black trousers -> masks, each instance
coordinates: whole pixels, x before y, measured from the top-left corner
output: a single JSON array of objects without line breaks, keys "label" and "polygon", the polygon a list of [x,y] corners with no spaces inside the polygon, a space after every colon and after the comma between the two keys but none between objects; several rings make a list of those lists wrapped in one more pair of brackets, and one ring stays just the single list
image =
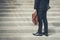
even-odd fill
[{"label": "black trousers", "polygon": [[39,22],[38,33],[42,34],[42,23],[44,23],[44,33],[48,34],[48,26],[47,15],[47,10],[42,9],[44,10],[38,9],[37,12],[38,20]]}]

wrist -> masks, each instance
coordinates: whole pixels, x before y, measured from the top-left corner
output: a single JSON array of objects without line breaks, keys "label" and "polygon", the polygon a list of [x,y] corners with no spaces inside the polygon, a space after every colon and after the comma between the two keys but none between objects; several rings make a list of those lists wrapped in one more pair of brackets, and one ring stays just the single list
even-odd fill
[{"label": "wrist", "polygon": [[36,9],[33,10],[36,12]]}]

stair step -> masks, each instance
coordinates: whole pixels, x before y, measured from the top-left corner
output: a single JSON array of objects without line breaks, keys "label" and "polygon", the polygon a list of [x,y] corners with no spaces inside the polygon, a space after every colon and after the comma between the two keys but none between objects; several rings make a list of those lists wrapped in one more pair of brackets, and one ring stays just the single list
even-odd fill
[{"label": "stair step", "polygon": [[[16,15],[20,14],[21,15],[32,15],[32,12],[34,11],[28,12],[29,11],[25,12],[1,12],[0,15],[14,15],[12,14]],[[56,15],[54,14],[58,15],[59,14],[60,16],[60,12],[54,11],[56,12],[51,12],[47,11],[48,16],[49,15],[54,15],[52,14]]]},{"label": "stair step", "polygon": [[[28,7],[32,7],[33,9],[34,5],[27,4],[21,5],[22,4],[17,5],[16,3],[16,5],[12,5],[4,6],[6,4],[2,5],[1,4],[0,8],[11,8],[9,7],[14,8],[21,8],[19,7],[23,8],[26,7],[24,8]],[[56,8],[54,7],[60,8],[60,5],[51,5],[50,4],[51,8]]]},{"label": "stair step", "polygon": [[[33,8],[26,8],[28,9],[24,8],[1,8],[0,10],[27,10],[25,11],[29,10],[33,10]],[[48,9],[51,10],[60,11],[60,8],[50,8],[52,9]]]},{"label": "stair step", "polygon": [[[3,27],[8,26],[33,26],[35,25],[31,22],[23,22],[25,21],[21,22],[17,21],[18,22],[14,21],[16,22],[12,21],[14,22],[0,22],[0,26],[2,27],[5,26]],[[48,26],[58,26],[56,27],[60,26],[60,22],[56,22],[50,21],[52,22],[48,21]]]},{"label": "stair step", "polygon": [[[26,17],[24,18],[28,17],[32,17],[32,14],[28,13],[30,14],[24,14],[26,13],[22,14],[23,13],[19,14],[17,13],[13,14],[7,13],[9,14],[0,14],[0,17]],[[60,15],[60,14],[56,13],[50,13],[52,14],[48,13],[47,16],[47,17],[51,17],[49,16],[54,17],[59,17]]]},{"label": "stair step", "polygon": [[[21,40],[36,40],[34,39],[38,40],[42,39],[40,40],[47,40],[45,39],[50,40],[59,40],[60,38],[59,34],[60,34],[60,33],[53,33],[55,34],[52,33],[48,35],[50,36],[47,37],[43,35],[44,36],[35,36],[31,34],[33,33],[19,33],[13,34],[15,33],[11,34],[9,34],[9,33],[5,35],[0,37],[0,38],[4,40],[4,39],[8,40],[10,39],[13,40],[18,40],[16,39]],[[20,36],[19,37],[19,35],[20,35]],[[9,39],[7,39],[7,38],[8,38]]]},{"label": "stair step", "polygon": [[[4,12],[2,13],[7,12],[33,12],[33,10],[0,10],[0,13]],[[53,13],[54,12],[60,12],[60,10],[52,10],[48,11]]]},{"label": "stair step", "polygon": [[[30,16],[26,16],[28,17],[24,16],[22,16],[18,17],[20,16],[10,17],[12,16],[8,17],[10,16],[6,17],[2,16],[4,17],[0,17],[1,18],[17,18],[15,19],[22,18],[28,18],[32,19],[32,17]],[[60,18],[60,16],[48,16],[48,18]]]},{"label": "stair step", "polygon": [[[33,3],[34,0],[25,0],[27,1],[21,0],[19,0],[15,1],[17,0],[11,1],[6,0],[5,2],[2,1],[1,3]],[[59,0],[50,0],[51,3],[54,3],[58,1],[59,4]]]},{"label": "stair step", "polygon": [[[37,26],[18,26],[12,27],[14,26],[10,27],[0,27],[0,33],[29,33],[36,32],[38,28]],[[58,26],[59,27],[52,26],[47,27],[49,28],[48,31],[49,29],[49,33],[60,33],[60,27]],[[44,30],[44,29],[43,28],[43,30]]]},{"label": "stair step", "polygon": [[[30,18],[0,18],[0,21],[32,21],[32,19]],[[56,21],[59,21],[60,19],[60,18],[48,18],[48,21],[54,21],[52,20]]]}]

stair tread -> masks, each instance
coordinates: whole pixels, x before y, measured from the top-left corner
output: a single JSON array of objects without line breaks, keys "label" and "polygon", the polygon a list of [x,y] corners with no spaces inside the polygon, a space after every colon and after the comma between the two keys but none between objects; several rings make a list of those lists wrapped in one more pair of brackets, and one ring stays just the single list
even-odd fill
[{"label": "stair tread", "polygon": [[[4,37],[2,38],[8,38],[6,37],[10,38],[8,37],[13,38],[15,37],[20,38],[18,37],[25,38],[54,38],[58,37],[59,39],[60,35],[59,37],[60,33],[50,33],[48,37],[44,36],[35,36],[31,34],[33,33],[14,33],[16,34],[12,33],[4,33],[6,34],[2,33],[4,35],[0,37],[0,38]],[[0,34],[1,36],[1,32]],[[19,37],[19,35],[20,35],[20,36]]]}]

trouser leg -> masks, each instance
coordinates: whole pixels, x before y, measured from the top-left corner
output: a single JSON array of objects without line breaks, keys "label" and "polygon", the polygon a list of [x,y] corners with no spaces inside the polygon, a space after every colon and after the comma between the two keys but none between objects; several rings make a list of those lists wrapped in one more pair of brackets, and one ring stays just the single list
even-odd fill
[{"label": "trouser leg", "polygon": [[39,24],[37,25],[39,26],[38,29],[38,33],[42,34],[42,11],[38,10],[37,12]]},{"label": "trouser leg", "polygon": [[44,11],[43,15],[43,19],[44,27],[44,33],[48,34],[48,24],[47,17],[47,13],[46,12],[48,11]]}]

